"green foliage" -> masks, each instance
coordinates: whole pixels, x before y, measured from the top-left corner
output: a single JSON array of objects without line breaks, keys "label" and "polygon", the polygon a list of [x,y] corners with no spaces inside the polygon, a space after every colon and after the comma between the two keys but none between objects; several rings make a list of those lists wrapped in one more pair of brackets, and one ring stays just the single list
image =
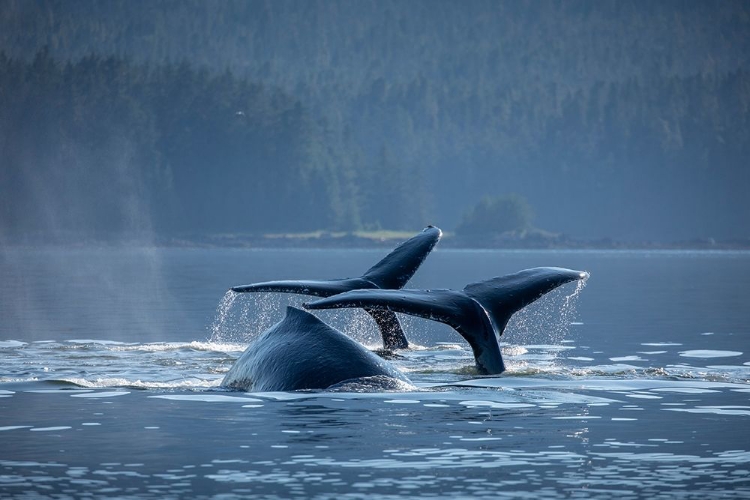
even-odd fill
[{"label": "green foliage", "polygon": [[510,231],[519,231],[530,228],[533,217],[533,211],[526,199],[517,194],[509,194],[495,197],[485,196],[468,212],[464,216],[461,222],[456,229],[457,235],[470,237],[498,235]]}]

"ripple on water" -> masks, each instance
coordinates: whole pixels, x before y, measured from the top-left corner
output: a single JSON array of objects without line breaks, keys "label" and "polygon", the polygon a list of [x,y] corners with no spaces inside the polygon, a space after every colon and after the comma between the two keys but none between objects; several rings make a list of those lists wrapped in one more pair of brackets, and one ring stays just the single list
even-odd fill
[{"label": "ripple on water", "polygon": [[11,349],[18,348],[28,345],[28,344],[29,343],[20,341],[12,340],[3,340],[5,341],[0,341],[0,349],[5,348]]},{"label": "ripple on water", "polygon": [[738,416],[750,416],[750,406],[698,406],[693,408],[661,408],[666,411],[683,412],[689,413],[723,415]]},{"label": "ripple on water", "polygon": [[167,394],[165,395],[159,395],[149,396],[149,398],[194,402],[225,403],[259,403],[264,401],[256,398],[247,397],[223,395],[219,394]]},{"label": "ripple on water", "polygon": [[80,393],[71,395],[71,397],[82,398],[106,398],[122,396],[130,394],[130,391],[99,391],[97,392]]},{"label": "ripple on water", "polygon": [[689,350],[680,352],[680,356],[684,357],[701,358],[711,358],[730,357],[739,356],[743,354],[743,352],[735,351],[711,350]]}]

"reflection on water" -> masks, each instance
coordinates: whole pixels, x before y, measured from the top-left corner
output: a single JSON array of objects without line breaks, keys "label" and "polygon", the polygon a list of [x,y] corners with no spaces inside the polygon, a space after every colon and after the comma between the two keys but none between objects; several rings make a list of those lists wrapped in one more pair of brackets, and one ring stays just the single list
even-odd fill
[{"label": "reflection on water", "polygon": [[[149,281],[169,300],[153,301],[125,297],[122,316],[111,290],[99,297],[91,272],[76,274],[73,266],[63,274],[71,283],[45,282],[48,266],[34,267],[51,252],[15,255],[0,279],[0,332],[0,498],[385,498],[397,496],[507,498],[722,498],[750,497],[750,359],[745,298],[750,285],[750,254],[725,254],[553,252],[435,252],[415,277],[413,287],[461,287],[468,282],[539,265],[556,265],[590,270],[593,277],[580,297],[568,286],[513,318],[501,347],[509,370],[500,377],[477,377],[470,348],[451,330],[417,318],[401,317],[414,348],[390,359],[412,379],[418,390],[384,393],[316,392],[250,394],[221,390],[218,383],[249,341],[281,317],[286,304],[299,304],[305,297],[288,295],[223,294],[230,285],[290,276],[302,278],[357,275],[381,252],[166,251],[157,257],[162,275]],[[370,317],[351,310],[328,313],[324,319],[373,348],[381,341]],[[106,250],[55,254],[53,262],[86,260],[86,271],[105,266],[112,257]],[[139,320],[131,331],[128,320],[139,313],[132,305],[146,309],[164,335],[154,339],[150,322]],[[126,291],[143,273],[106,276],[106,280]],[[127,271],[138,268],[138,253],[125,253]],[[39,321],[23,322],[54,299]],[[116,316],[113,329],[102,328],[109,316]],[[285,272],[290,261],[299,267]]]},{"label": "reflection on water", "polygon": [[501,377],[476,377],[469,368],[474,360],[467,346],[447,343],[405,351],[390,361],[409,372],[419,391],[392,393],[303,392],[246,394],[219,390],[218,383],[245,345],[204,342],[139,343],[76,339],[61,342],[4,341],[0,346],[5,362],[0,393],[0,431],[5,451],[0,452],[0,493],[6,495],[129,497],[245,495],[291,497],[400,495],[506,497],[572,495],[586,499],[615,494],[643,498],[667,494],[690,498],[750,494],[750,443],[743,430],[750,415],[750,365],[743,351],[688,349],[682,343],[650,342],[660,349],[615,357],[569,341],[503,346],[509,371]]},{"label": "reflection on water", "polygon": [[[0,490],[6,493],[71,494],[86,492],[94,496],[131,496],[242,494],[309,497],[342,494],[393,495],[416,491],[421,495],[515,497],[526,492],[550,497],[564,493],[591,499],[616,491],[643,498],[664,493],[691,498],[750,494],[750,447],[719,429],[697,427],[691,410],[706,410],[744,427],[750,405],[710,404],[746,401],[745,384],[697,381],[592,379],[583,388],[574,380],[558,380],[544,390],[540,379],[513,378],[514,387],[502,387],[494,377],[460,382],[473,388],[450,387],[402,394],[296,393],[222,394],[209,391],[200,393],[58,389],[27,391],[6,390],[0,429],[4,442],[17,456],[0,458]],[[659,394],[659,399],[629,399],[629,396]],[[53,414],[29,412],[29,408],[51,408]],[[117,443],[117,450],[99,448],[97,443]],[[37,450],[47,450],[47,459],[39,460]],[[710,388],[710,392],[688,390]]]}]

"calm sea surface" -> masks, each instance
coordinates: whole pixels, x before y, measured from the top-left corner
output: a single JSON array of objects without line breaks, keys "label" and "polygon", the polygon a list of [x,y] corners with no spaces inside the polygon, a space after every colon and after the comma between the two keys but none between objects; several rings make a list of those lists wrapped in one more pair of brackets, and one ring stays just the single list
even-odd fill
[{"label": "calm sea surface", "polygon": [[[434,251],[409,284],[413,288],[461,288],[468,283],[536,266],[562,266],[591,272],[583,289],[567,284],[515,316],[502,339],[508,373],[493,378],[475,375],[469,346],[447,326],[401,315],[413,348],[392,361],[411,378],[418,390],[404,393],[248,393],[224,391],[217,385],[251,339],[283,317],[284,306],[308,300],[297,295],[227,295],[230,286],[271,279],[357,277],[388,250],[275,250],[112,248],[18,249],[0,249],[0,498],[406,498],[749,498],[750,489],[750,252]],[[321,311],[318,316],[374,349],[380,338],[370,319],[359,310]]]}]

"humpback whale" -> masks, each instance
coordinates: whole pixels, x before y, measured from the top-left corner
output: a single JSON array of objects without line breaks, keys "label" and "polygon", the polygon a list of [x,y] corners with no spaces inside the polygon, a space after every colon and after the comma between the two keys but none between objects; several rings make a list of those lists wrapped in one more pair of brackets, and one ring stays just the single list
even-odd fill
[{"label": "humpback whale", "polygon": [[[401,289],[410,279],[439,240],[442,234],[441,230],[434,226],[428,226],[422,232],[403,242],[385,257],[358,278],[333,279],[329,280],[292,280],[272,281],[232,287],[231,290],[238,293],[261,292],[275,292],[301,294],[323,297],[328,297],[348,291],[362,289]],[[408,342],[394,312],[382,308],[363,306],[364,310],[376,321],[381,333],[384,349],[389,350],[408,348]]]},{"label": "humpback whale", "polygon": [[469,284],[462,290],[441,289],[437,290],[354,290],[303,305],[308,309],[324,309],[348,307],[358,307],[380,309],[422,317],[447,324],[459,333],[471,346],[479,374],[501,374],[505,369],[497,338],[502,334],[511,316],[517,311],[564,283],[588,278],[588,273],[561,268],[541,267],[521,271],[517,273]]},{"label": "humpback whale", "polygon": [[251,391],[285,391],[327,389],[340,384],[359,381],[373,381],[378,388],[395,388],[410,383],[407,377],[389,363],[373,353],[359,343],[305,311],[289,306],[283,319],[260,335],[243,353],[226,374],[221,384],[222,387]]}]

